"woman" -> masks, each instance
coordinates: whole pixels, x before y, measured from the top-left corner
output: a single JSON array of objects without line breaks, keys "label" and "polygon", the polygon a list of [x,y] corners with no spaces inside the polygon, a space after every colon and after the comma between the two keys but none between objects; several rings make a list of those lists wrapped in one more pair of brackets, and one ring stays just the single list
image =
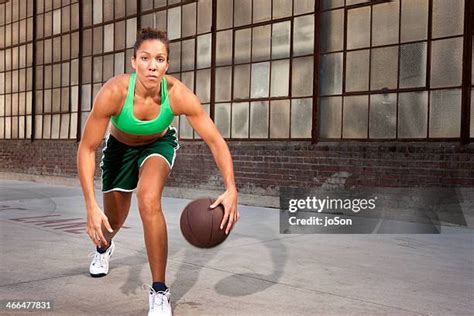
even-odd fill
[{"label": "woman", "polygon": [[[87,210],[87,232],[97,248],[90,267],[90,274],[95,277],[105,276],[108,272],[110,258],[115,248],[112,239],[124,222],[129,212],[132,191],[136,190],[139,211],[143,223],[146,248],[153,281],[149,298],[150,307],[148,315],[171,315],[170,292],[165,283],[165,275],[167,256],[167,236],[166,225],[161,206],[161,198],[164,186],[174,162],[178,146],[176,130],[170,125],[175,115],[185,115],[190,124],[206,143],[209,147],[223,178],[226,190],[215,202],[212,207],[222,204],[226,211],[220,227],[228,234],[239,217],[237,209],[237,194],[233,172],[232,158],[225,142],[195,95],[183,84],[175,78],[166,74],[168,67],[169,43],[165,33],[148,28],[139,32],[134,48],[134,53],[131,62],[134,73],[115,76],[106,83],[97,94],[93,108],[86,122],[77,157],[78,170]],[[104,213],[98,205],[94,193],[95,154],[107,130],[110,120],[112,124],[104,149],[101,164]]]}]

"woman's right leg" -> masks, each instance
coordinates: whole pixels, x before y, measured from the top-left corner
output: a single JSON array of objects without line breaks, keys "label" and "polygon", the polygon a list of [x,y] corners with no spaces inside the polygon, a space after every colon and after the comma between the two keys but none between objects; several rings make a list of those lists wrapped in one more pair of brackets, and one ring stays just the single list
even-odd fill
[{"label": "woman's right leg", "polygon": [[100,245],[104,248],[107,248],[110,244],[111,239],[113,238],[124,223],[128,215],[131,203],[132,192],[111,191],[103,194],[103,198],[104,212],[107,217],[110,224],[112,228],[113,232],[111,234],[102,224],[102,231],[108,243],[107,245]]}]

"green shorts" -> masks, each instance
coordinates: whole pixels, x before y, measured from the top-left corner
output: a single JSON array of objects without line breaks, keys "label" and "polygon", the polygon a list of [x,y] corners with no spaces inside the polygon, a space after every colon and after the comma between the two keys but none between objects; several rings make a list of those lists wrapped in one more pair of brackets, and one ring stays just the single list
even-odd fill
[{"label": "green shorts", "polygon": [[158,156],[164,159],[169,166],[170,170],[172,169],[179,146],[176,129],[174,127],[170,127],[164,136],[150,144],[139,146],[131,146],[121,143],[110,134],[107,138],[100,165],[102,172],[102,192],[105,193],[113,191],[131,192],[137,187],[140,168],[149,157]]}]

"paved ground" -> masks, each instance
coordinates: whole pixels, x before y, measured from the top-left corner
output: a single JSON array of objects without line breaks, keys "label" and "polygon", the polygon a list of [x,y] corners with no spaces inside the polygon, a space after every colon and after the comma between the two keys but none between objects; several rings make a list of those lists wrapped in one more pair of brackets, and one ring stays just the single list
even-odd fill
[{"label": "paved ground", "polygon": [[[200,250],[189,246],[182,237],[178,226],[180,212],[189,200],[164,197],[163,203],[169,228],[169,253],[167,283],[171,286],[174,315],[429,315],[464,315],[474,311],[474,235],[472,229],[444,227],[440,235],[414,234],[384,235],[279,235],[279,217],[276,209],[240,206],[241,220],[227,241],[216,249]],[[89,254],[93,247],[84,231],[84,208],[80,188],[0,179],[0,300],[54,300],[53,312],[33,314],[56,315],[147,315],[147,292],[141,289],[142,283],[150,283],[150,275],[145,252],[141,225],[135,200],[126,226],[115,239],[117,246],[111,265],[111,272],[106,278],[94,279],[88,276]]]}]

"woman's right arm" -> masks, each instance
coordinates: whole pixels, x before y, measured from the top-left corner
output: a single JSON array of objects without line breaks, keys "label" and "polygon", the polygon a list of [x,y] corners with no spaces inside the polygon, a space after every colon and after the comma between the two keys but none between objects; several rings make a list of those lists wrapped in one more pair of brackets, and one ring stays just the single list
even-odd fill
[{"label": "woman's right arm", "polygon": [[97,204],[95,196],[94,179],[96,165],[95,163],[96,151],[102,142],[108,126],[109,120],[116,110],[122,99],[120,94],[121,90],[115,78],[105,84],[98,93],[94,101],[94,105],[87,119],[77,153],[77,169],[86,205],[88,226],[87,232],[95,244],[99,246],[101,240],[106,241],[101,230],[101,223],[104,223],[105,227],[111,232],[111,229],[107,219]]}]

